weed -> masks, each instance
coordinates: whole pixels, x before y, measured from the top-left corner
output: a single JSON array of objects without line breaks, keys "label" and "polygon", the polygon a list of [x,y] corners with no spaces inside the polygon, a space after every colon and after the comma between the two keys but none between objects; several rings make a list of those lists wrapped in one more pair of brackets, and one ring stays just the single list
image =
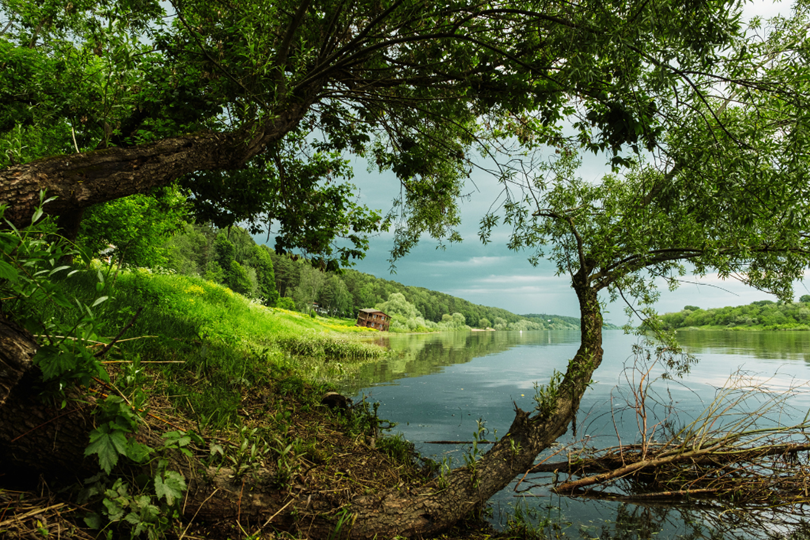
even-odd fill
[{"label": "weed", "polygon": [[277,454],[276,467],[276,471],[272,482],[277,488],[281,489],[287,487],[295,472],[298,468],[298,455],[302,454],[302,442],[296,437],[291,443],[287,444],[279,438],[275,438],[276,446],[271,448]]},{"label": "weed", "polygon": [[484,453],[478,447],[479,442],[486,439],[486,435],[489,433],[489,429],[485,425],[485,421],[480,418],[476,420],[477,427],[476,432],[473,433],[473,442],[468,452],[464,456],[465,465],[474,469],[477,462]]},{"label": "weed", "polygon": [[335,528],[329,537],[329,540],[338,540],[345,537],[348,537],[354,524],[356,516],[350,512],[348,508],[343,508],[339,513],[337,522]]},{"label": "weed", "polygon": [[538,385],[535,381],[534,385],[535,395],[533,398],[536,404],[535,408],[538,412],[541,420],[549,418],[556,410],[559,397],[559,388],[564,375],[555,369],[548,385]]},{"label": "weed", "polygon": [[452,460],[447,456],[443,456],[440,464],[439,465],[439,470],[438,485],[441,489],[445,489],[449,485],[448,481],[447,476],[452,469]]},{"label": "weed", "polygon": [[263,466],[265,458],[270,452],[271,448],[262,436],[256,436],[258,429],[256,428],[250,429],[245,425],[237,432],[238,439],[235,451],[224,453],[225,459],[229,462],[233,470],[233,475],[235,479],[242,479],[249,473],[258,469]]},{"label": "weed", "polygon": [[399,433],[391,436],[386,436],[379,438],[376,442],[376,447],[387,455],[393,460],[400,463],[408,464],[412,463],[415,455],[415,451],[413,443],[407,441],[403,435]]}]

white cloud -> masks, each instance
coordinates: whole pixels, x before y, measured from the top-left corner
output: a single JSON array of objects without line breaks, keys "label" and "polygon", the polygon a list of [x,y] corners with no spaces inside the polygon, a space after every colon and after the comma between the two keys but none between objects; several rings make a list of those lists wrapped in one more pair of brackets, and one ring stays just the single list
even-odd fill
[{"label": "white cloud", "polygon": [[426,266],[443,267],[450,267],[456,269],[463,268],[467,266],[489,266],[501,264],[509,262],[513,257],[495,256],[481,256],[479,257],[472,257],[465,260],[444,260],[430,261],[421,263]]},{"label": "white cloud", "polygon": [[516,274],[491,274],[488,276],[471,280],[471,283],[476,283],[487,284],[491,283],[506,284],[527,283],[531,284],[536,283],[543,283],[547,285],[550,282],[556,282],[562,284],[567,284],[571,281],[565,276],[544,275],[539,273],[534,275]]}]

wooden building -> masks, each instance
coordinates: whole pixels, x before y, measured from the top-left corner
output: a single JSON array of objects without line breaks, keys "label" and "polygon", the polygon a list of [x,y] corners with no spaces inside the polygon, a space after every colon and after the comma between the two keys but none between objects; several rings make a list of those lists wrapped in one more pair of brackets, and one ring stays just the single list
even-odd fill
[{"label": "wooden building", "polygon": [[358,313],[358,317],[356,326],[360,326],[378,329],[381,331],[388,331],[390,323],[390,316],[381,311],[374,309],[361,309]]}]

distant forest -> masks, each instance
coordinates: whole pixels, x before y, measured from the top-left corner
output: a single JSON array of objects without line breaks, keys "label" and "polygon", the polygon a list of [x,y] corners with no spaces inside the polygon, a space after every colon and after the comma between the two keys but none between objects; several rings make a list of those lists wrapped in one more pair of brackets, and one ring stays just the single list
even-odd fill
[{"label": "distant forest", "polygon": [[810,295],[803,295],[798,302],[783,303],[766,300],[754,302],[745,306],[727,307],[704,310],[696,306],[686,306],[680,312],[664,314],[661,318],[667,327],[671,329],[692,327],[707,328],[733,328],[759,330],[783,329],[810,330]]},{"label": "distant forest", "polygon": [[[546,324],[550,329],[580,328],[580,320],[578,317],[574,317],[546,314],[525,314],[521,316],[531,321]],[[606,329],[618,329],[619,327],[613,324],[605,322],[602,326]]]},{"label": "distant forest", "polygon": [[219,230],[206,225],[186,225],[183,231],[171,237],[165,245],[167,267],[183,274],[199,275],[230,287],[234,291],[256,299],[267,305],[306,311],[313,309],[335,316],[354,317],[361,308],[378,308],[394,316],[393,330],[412,331],[460,328],[464,326],[502,330],[568,329],[579,327],[579,319],[552,315],[536,315],[520,316],[500,308],[478,305],[457,297],[419,287],[407,286],[350,269],[337,273],[318,270],[303,259],[277,254],[266,246],[257,244],[246,230],[236,227]]}]

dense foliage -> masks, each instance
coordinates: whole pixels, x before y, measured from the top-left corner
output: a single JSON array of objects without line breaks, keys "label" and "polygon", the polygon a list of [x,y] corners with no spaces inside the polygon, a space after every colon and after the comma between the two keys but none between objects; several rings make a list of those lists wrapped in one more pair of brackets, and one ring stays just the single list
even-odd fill
[{"label": "dense foliage", "polygon": [[162,246],[172,235],[183,227],[188,213],[186,198],[179,189],[172,187],[157,190],[153,193],[135,195],[92,207],[84,213],[77,240],[91,253],[102,253],[105,257],[136,266],[148,267],[165,266],[167,262],[167,252]]},{"label": "dense foliage", "polygon": [[810,295],[803,295],[799,302],[776,302],[767,300],[757,301],[748,305],[718,308],[705,310],[695,306],[686,306],[679,312],[663,314],[661,318],[665,325],[669,328],[703,327],[770,330],[781,329],[797,329],[806,330],[810,329]]},{"label": "dense foliage", "polygon": [[[715,0],[697,3],[661,1],[559,3],[533,0],[514,3],[398,1],[332,1],[254,0],[235,3],[204,0],[79,3],[5,1],[0,4],[0,169],[25,166],[40,158],[81,153],[87,164],[57,183],[61,197],[51,206],[66,214],[104,201],[180,182],[200,219],[222,227],[248,222],[252,231],[276,223],[274,248],[282,253],[299,248],[331,269],[363,254],[367,234],[390,225],[379,213],[357,205],[346,155],[364,156],[373,167],[394,172],[402,189],[392,219],[396,234],[393,259],[403,255],[424,235],[458,241],[459,205],[478,152],[494,157],[502,141],[555,147],[567,141],[589,151],[607,151],[613,166],[627,165],[640,150],[676,151],[694,127],[678,113],[685,108],[699,112],[692,121],[717,125],[706,97],[718,83],[737,85],[773,51],[743,38],[738,2]],[[77,192],[70,191],[70,175],[92,175],[111,147],[120,159]],[[791,96],[769,82],[794,75],[777,64],[764,80],[739,86]],[[143,152],[174,140],[176,160]],[[519,164],[502,162],[495,174],[504,180],[524,168]],[[198,152],[184,150],[198,144],[206,147]],[[685,135],[667,138],[668,129]]]},{"label": "dense foliage", "polygon": [[579,325],[577,319],[552,316],[528,319],[499,308],[483,306],[447,294],[418,287],[412,287],[349,269],[340,272],[324,271],[312,266],[311,261],[277,254],[263,245],[257,244],[245,229],[236,226],[219,230],[207,225],[185,225],[183,229],[160,248],[168,260],[167,267],[182,274],[200,276],[227,286],[248,297],[261,298],[264,304],[307,312],[313,309],[332,315],[353,318],[360,308],[378,308],[395,317],[391,329],[403,331],[449,330],[473,327],[485,328],[491,327],[497,330],[533,330],[553,328],[574,328]]},{"label": "dense foliage", "polygon": [[209,226],[193,225],[185,223],[181,232],[171,237],[163,246],[168,261],[166,266],[182,274],[201,276],[209,280],[222,284],[247,297],[259,299],[267,306],[276,306],[278,299],[271,251],[264,245],[257,245],[246,231],[238,227],[218,230]]},{"label": "dense foliage", "polygon": [[[37,213],[37,196],[43,187],[58,198],[47,205],[67,237],[73,238],[86,208],[178,184],[199,218],[218,226],[187,244],[201,248],[180,261],[186,269],[229,285],[229,290],[192,277],[186,282],[224,305],[233,289],[272,303],[279,283],[286,279],[285,299],[306,306],[331,282],[327,303],[344,310],[353,287],[304,264],[273,281],[264,255],[219,229],[246,222],[251,232],[273,225],[278,252],[299,250],[321,270],[334,270],[363,255],[369,234],[394,225],[393,261],[406,253],[424,235],[456,242],[459,211],[479,151],[487,158],[505,192],[482,222],[481,239],[487,242],[498,223],[511,228],[509,247],[529,250],[533,263],[547,255],[570,278],[581,305],[583,344],[565,370],[537,389],[535,413],[516,410],[516,422],[483,459],[454,470],[442,491],[388,490],[385,507],[401,510],[395,523],[382,521],[380,506],[351,502],[353,534],[423,536],[456,523],[533,464],[538,454],[567,430],[602,358],[599,290],[626,301],[629,309],[647,319],[661,278],[674,288],[687,268],[740,279],[789,301],[793,284],[810,264],[807,150],[810,143],[810,53],[806,2],[798,2],[792,18],[740,25],[740,3],[732,0],[587,0],[576,3],[535,0],[513,2],[398,0],[243,0],[157,0],[78,2],[7,0],[0,2],[0,198],[9,222],[27,225]],[[158,281],[131,289],[133,299],[159,310],[171,305],[186,314],[171,320],[197,332],[200,342],[176,342],[197,359],[176,368],[189,390],[165,394],[197,394],[205,383],[220,389],[198,405],[218,409],[229,400],[230,422],[259,379],[269,382],[271,365],[256,350],[244,351],[248,361],[215,365],[207,349],[237,341],[245,329],[227,328],[234,314],[219,309],[218,341],[198,326],[196,299],[171,293],[176,282]],[[502,327],[509,317],[470,307],[469,312],[418,291],[402,298],[363,283],[364,301],[397,303],[403,317],[420,312],[425,320],[456,327],[475,322]],[[350,153],[397,175],[399,199],[389,219],[357,203],[347,158]],[[581,151],[604,152],[614,171],[598,181],[582,180],[576,171]],[[105,211],[97,209],[83,242],[110,243],[116,224]],[[110,521],[122,518],[126,494],[114,489],[123,505],[111,507]],[[4,276],[26,283],[22,266]],[[120,324],[128,302],[110,316]],[[283,363],[285,353],[274,347],[269,354]],[[244,310],[267,308],[242,301]],[[37,429],[53,429],[52,417]]]}]

